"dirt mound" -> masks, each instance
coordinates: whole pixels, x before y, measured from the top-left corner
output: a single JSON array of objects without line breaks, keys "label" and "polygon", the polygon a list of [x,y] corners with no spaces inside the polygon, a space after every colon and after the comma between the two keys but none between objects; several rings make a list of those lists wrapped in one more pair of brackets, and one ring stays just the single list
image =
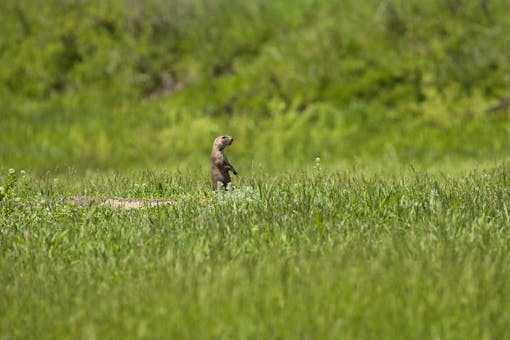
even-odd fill
[{"label": "dirt mound", "polygon": [[128,210],[129,209],[133,209],[150,208],[163,206],[168,205],[172,205],[176,203],[176,200],[160,199],[140,199],[118,198],[100,198],[94,197],[83,196],[79,197],[74,197],[70,199],[70,202],[78,206],[84,207],[94,205],[109,206]]}]

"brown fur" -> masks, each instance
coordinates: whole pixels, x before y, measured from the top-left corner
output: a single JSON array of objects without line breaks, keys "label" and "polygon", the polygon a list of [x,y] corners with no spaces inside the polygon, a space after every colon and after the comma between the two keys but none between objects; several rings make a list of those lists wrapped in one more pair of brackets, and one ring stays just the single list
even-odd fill
[{"label": "brown fur", "polygon": [[227,146],[231,145],[234,139],[232,137],[225,135],[216,138],[214,141],[211,154],[211,173],[213,185],[213,189],[216,191],[217,190],[218,182],[222,183],[224,190],[227,190],[227,186],[231,181],[229,171],[230,171],[237,175],[237,172],[233,166],[229,162],[226,155],[225,150]]}]

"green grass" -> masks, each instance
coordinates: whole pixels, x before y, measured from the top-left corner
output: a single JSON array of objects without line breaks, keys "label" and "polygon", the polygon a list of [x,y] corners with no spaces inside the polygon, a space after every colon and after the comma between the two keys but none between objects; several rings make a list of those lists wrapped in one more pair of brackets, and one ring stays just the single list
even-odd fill
[{"label": "green grass", "polygon": [[507,55],[510,1],[365,0],[361,5],[358,0],[281,0],[277,2],[230,0],[170,0],[147,0],[134,6],[129,0],[73,2],[47,0],[43,7],[36,1],[0,0],[0,53],[0,167],[22,168],[42,174],[48,170],[63,172],[70,166],[78,171],[177,170],[197,169],[205,164],[214,137],[228,133],[237,139],[231,151],[239,168],[257,167],[269,172],[298,171],[318,156],[331,171],[358,165],[394,170],[410,164],[423,170],[450,162],[449,170],[507,159],[510,142],[509,106],[505,104],[510,92],[510,59]]},{"label": "green grass", "polygon": [[[104,107],[89,115],[81,114],[83,102],[74,108],[61,107],[55,103],[43,110],[36,106],[24,113],[8,114],[0,120],[0,128],[3,132],[0,145],[0,167],[13,167],[41,174],[48,171],[65,173],[69,167],[81,173],[111,171],[121,172],[150,169],[154,171],[202,169],[204,178],[208,172],[208,158],[214,138],[222,134],[233,135],[235,142],[228,152],[234,164],[244,169],[244,175],[258,174],[260,170],[279,173],[292,170],[302,170],[317,157],[322,158],[324,167],[335,170],[361,166],[368,169],[382,169],[394,172],[410,164],[418,168],[425,169],[442,166],[448,173],[459,168],[470,169],[476,164],[495,163],[507,159],[510,141],[509,115],[489,115],[481,114],[454,116],[445,115],[437,120],[421,117],[399,119],[392,110],[381,110],[364,103],[340,108],[325,104],[314,104],[302,111],[292,109],[285,112],[274,112],[271,117],[258,118],[239,115],[228,117],[215,117],[173,108],[169,103],[155,102],[120,106],[111,111]],[[91,100],[85,109],[94,110],[95,103]],[[444,113],[444,109],[439,104],[437,111]]]},{"label": "green grass", "polygon": [[[84,176],[70,173],[60,176],[11,175],[13,185],[7,186],[7,175],[3,176],[4,192],[10,188],[0,207],[0,338],[396,338],[504,338],[510,318],[507,302],[510,298],[509,246],[510,242],[510,171],[507,163],[493,169],[452,176],[407,170],[398,175],[364,175],[355,171],[333,172],[316,167],[306,172],[236,179],[236,191],[215,196],[199,174],[159,173],[151,172]],[[100,206],[80,208],[62,201],[65,197],[84,194],[101,197],[175,198],[179,203],[168,207],[127,211]],[[29,200],[36,203],[31,208],[18,204]]]},{"label": "green grass", "polygon": [[[221,0],[73,1],[49,0],[44,2],[1,0],[0,9],[0,95],[0,339],[54,338],[263,338],[460,338],[504,339],[510,320],[509,214],[510,60],[507,55],[510,1],[504,0],[478,1],[396,0],[319,0],[243,1]],[[241,174],[233,179],[237,190],[221,196],[211,193],[208,157],[213,139],[224,133],[236,138],[227,154]],[[105,198],[167,199],[178,203],[153,209],[123,210],[97,204],[86,207],[73,206],[68,199],[78,196]]]}]

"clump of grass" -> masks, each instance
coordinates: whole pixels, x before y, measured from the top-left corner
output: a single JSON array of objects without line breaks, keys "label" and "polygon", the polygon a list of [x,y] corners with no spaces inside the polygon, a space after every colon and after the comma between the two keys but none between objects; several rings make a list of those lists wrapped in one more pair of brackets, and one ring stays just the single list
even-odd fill
[{"label": "clump of grass", "polygon": [[11,168],[10,168],[8,172],[8,175],[6,180],[4,184],[0,182],[0,194],[0,201],[5,200],[12,199],[15,195],[14,190],[17,180],[17,175],[15,169]]},{"label": "clump of grass", "polygon": [[0,212],[7,213],[14,208],[14,204],[19,204],[21,198],[17,195],[18,183],[20,178],[25,178],[26,173],[24,169],[18,172],[13,168],[9,168],[7,172],[6,178],[0,176]]}]

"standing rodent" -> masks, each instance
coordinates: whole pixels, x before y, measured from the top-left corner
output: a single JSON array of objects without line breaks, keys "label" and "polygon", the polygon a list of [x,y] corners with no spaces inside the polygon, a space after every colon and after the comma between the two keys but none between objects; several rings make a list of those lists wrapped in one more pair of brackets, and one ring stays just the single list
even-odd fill
[{"label": "standing rodent", "polygon": [[218,136],[214,141],[211,154],[211,173],[213,185],[213,189],[216,191],[217,190],[218,182],[222,182],[224,190],[227,190],[227,186],[231,181],[229,171],[231,171],[237,176],[237,172],[233,166],[229,162],[226,155],[225,150],[227,146],[231,145],[234,139],[230,136],[224,135],[222,136]]}]

